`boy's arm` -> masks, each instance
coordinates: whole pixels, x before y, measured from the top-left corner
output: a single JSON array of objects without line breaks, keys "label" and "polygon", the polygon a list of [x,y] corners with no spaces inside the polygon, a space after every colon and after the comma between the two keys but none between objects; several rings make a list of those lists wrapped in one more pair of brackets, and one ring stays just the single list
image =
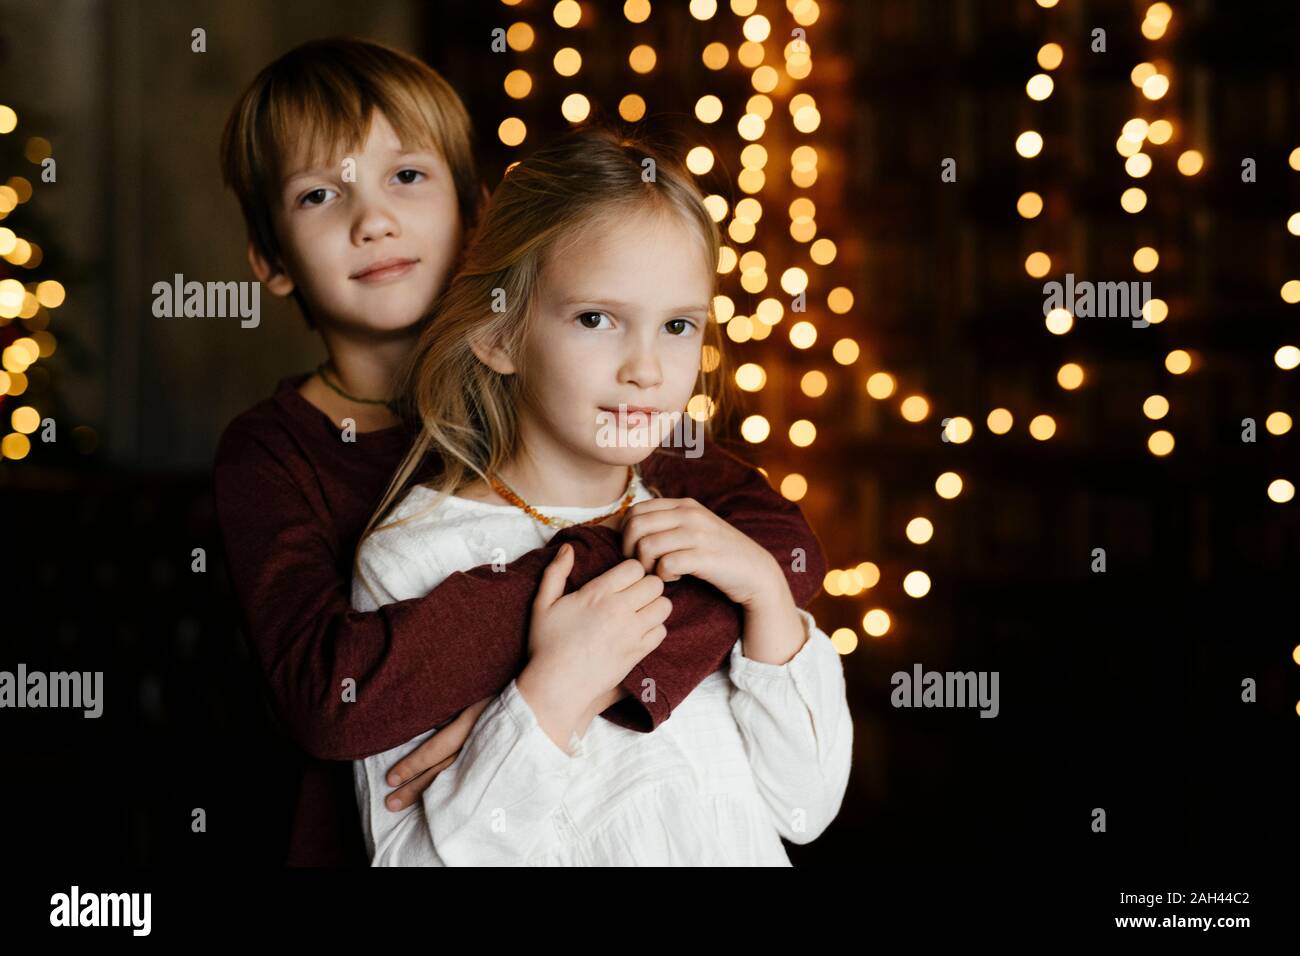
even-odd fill
[{"label": "boy's arm", "polygon": [[[527,553],[498,573],[489,565],[453,574],[428,595],[384,606],[370,613],[351,610],[351,555],[340,556],[327,532],[328,522],[317,512],[291,473],[253,436],[229,431],[222,441],[214,471],[215,500],[230,578],[240,607],[244,631],[266,681],[275,712],[296,744],[318,759],[353,760],[383,752],[447,722],[469,705],[501,692],[526,662],[527,624],[541,575],[562,543],[572,542],[575,551],[569,589],[576,588],[623,560],[619,544],[587,528],[565,529],[543,548]],[[355,680],[355,690],[344,695],[347,679]]]},{"label": "boy's arm", "polygon": [[[758,470],[711,442],[704,442],[700,458],[686,458],[678,449],[659,449],[642,464],[643,477],[662,497],[695,499],[769,551],[782,569],[797,605],[805,607],[820,590],[826,571],[826,561],[819,542],[796,505],[777,493]],[[718,669],[743,631],[743,611],[709,583],[687,576],[666,585],[663,593],[673,602],[665,639],[620,684],[630,695],[603,714],[607,719],[634,730],[653,730],[706,677]],[[620,538],[611,528],[597,528],[601,532]],[[641,700],[652,693],[654,702]],[[652,722],[646,726],[647,712]]]}]

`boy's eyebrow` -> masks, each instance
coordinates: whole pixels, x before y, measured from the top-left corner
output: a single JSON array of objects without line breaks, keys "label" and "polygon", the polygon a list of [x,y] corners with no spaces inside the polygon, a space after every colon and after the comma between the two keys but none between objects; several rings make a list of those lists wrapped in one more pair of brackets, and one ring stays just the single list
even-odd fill
[{"label": "boy's eyebrow", "polygon": [[[300,178],[309,177],[328,172],[332,172],[338,164],[331,164],[297,171],[286,176],[284,180],[285,187]],[[432,150],[425,148],[403,149],[399,148],[385,151],[386,156],[391,160],[420,155],[433,155]]]},{"label": "boy's eyebrow", "polygon": [[[619,309],[625,309],[636,304],[631,302],[594,296],[576,296],[566,298],[560,304],[561,308],[581,304],[608,306]],[[667,311],[675,313],[707,312],[709,307],[707,304],[695,304],[676,307]]]}]

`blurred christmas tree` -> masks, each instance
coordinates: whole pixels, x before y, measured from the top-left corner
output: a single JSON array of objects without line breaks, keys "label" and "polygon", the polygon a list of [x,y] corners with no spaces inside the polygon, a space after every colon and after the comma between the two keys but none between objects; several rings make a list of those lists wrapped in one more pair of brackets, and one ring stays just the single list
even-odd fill
[{"label": "blurred christmas tree", "polygon": [[57,182],[57,163],[49,140],[39,135],[22,135],[18,113],[11,106],[0,104],[0,217],[0,453],[0,461],[18,461],[32,455],[34,444],[49,450],[39,458],[49,460],[93,451],[97,439],[89,427],[65,429],[67,421],[47,362],[59,347],[70,345],[66,333],[61,329],[59,341],[49,329],[54,311],[65,303],[65,287],[51,275],[59,259],[37,209],[40,192]]}]

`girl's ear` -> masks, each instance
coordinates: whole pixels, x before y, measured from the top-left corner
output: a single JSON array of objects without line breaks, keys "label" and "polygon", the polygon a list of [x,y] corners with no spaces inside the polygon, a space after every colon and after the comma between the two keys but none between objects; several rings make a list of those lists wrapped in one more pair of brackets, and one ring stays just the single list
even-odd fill
[{"label": "girl's ear", "polygon": [[506,351],[497,345],[485,345],[479,336],[470,336],[470,347],[481,362],[499,374],[506,375],[515,374],[516,366]]}]

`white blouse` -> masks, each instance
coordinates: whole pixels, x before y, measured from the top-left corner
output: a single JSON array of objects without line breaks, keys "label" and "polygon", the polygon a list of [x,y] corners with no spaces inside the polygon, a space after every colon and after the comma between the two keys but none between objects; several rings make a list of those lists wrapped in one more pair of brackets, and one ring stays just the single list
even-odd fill
[{"label": "white blouse", "polygon": [[[807,632],[804,646],[783,666],[744,658],[739,639],[724,666],[708,677],[651,733],[632,731],[597,716],[570,755],[545,733],[513,680],[482,712],[455,762],[439,773],[417,804],[395,813],[385,806],[387,773],[398,760],[433,735],[432,731],[383,753],[354,762],[355,788],[372,865],[474,866],[479,865],[580,866],[733,865],[791,866],[780,838],[804,845],[819,836],[839,812],[850,770],[853,730],[839,653],[807,612],[798,610]],[[396,507],[394,517],[419,516],[407,524],[371,535],[360,550],[352,607],[361,610],[425,595],[450,574],[491,563],[504,564],[546,543],[556,531],[513,507],[450,496],[429,512],[436,493],[417,486]],[[547,515],[581,521],[615,509],[618,501],[599,508],[545,507]],[[636,501],[652,497],[637,478]]]}]

